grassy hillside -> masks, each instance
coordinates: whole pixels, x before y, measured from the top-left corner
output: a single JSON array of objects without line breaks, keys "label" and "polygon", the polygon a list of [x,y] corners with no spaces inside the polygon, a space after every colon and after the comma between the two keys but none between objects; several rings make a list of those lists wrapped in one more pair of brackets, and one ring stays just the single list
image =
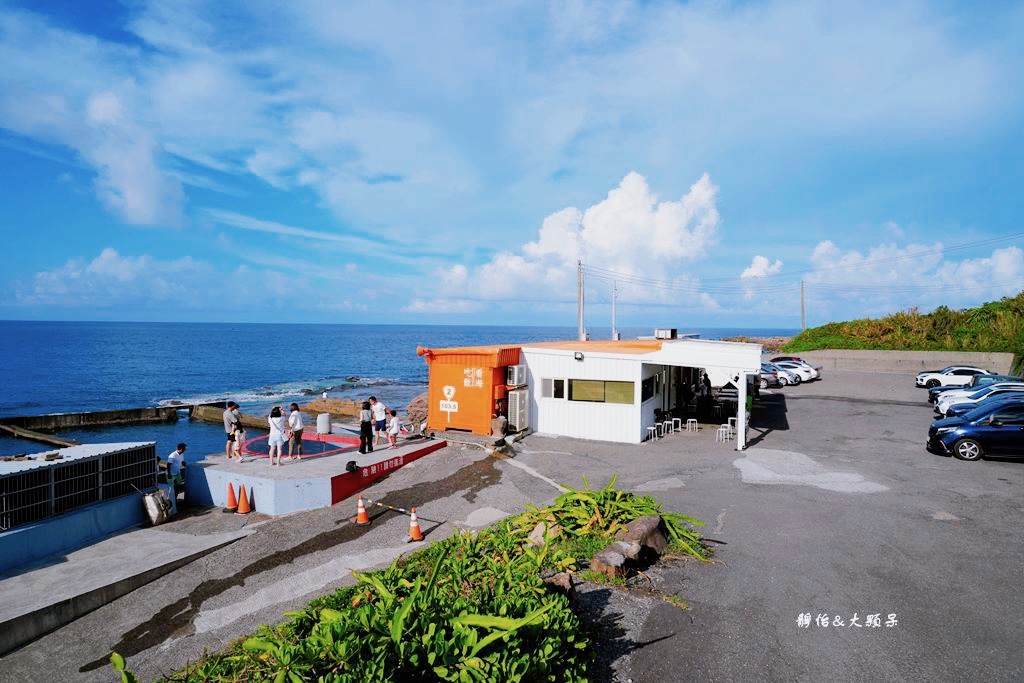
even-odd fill
[{"label": "grassy hillside", "polygon": [[920,314],[914,309],[877,319],[864,319],[830,324],[805,330],[784,346],[786,352],[797,352],[824,349],[863,349],[1008,352],[1015,354],[1014,366],[1019,372],[1024,358],[1024,291],[1017,295],[970,309],[952,310],[943,306],[928,314]]}]

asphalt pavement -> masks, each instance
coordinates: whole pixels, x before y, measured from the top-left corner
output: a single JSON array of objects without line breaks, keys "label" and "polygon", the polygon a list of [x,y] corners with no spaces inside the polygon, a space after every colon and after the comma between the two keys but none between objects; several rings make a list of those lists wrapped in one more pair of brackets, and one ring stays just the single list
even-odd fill
[{"label": "asphalt pavement", "polygon": [[[714,563],[680,561],[657,565],[645,573],[654,586],[689,603],[687,611],[658,600],[603,588],[586,591],[585,604],[612,637],[595,680],[620,681],[751,680],[1014,681],[1024,679],[1024,658],[1018,643],[1024,624],[1020,598],[1024,462],[964,462],[927,453],[923,446],[932,410],[912,376],[832,372],[819,382],[765,392],[751,422],[750,445],[743,453],[716,441],[711,427],[636,446],[532,435],[517,444],[513,458],[496,457],[475,446],[454,445],[405,467],[365,492],[368,497],[400,508],[416,503],[429,542],[462,528],[475,529],[558,495],[557,484],[602,486],[616,475],[619,487],[658,496],[668,509],[701,518],[716,548]],[[324,593],[352,581],[352,571],[380,567],[418,546],[405,543],[409,519],[380,507],[371,508],[371,526],[353,526],[354,499],[326,509],[246,522],[248,535],[154,581],[0,659],[0,679],[26,681],[111,681],[107,658],[116,649],[145,680],[175,670]],[[212,534],[238,530],[237,516],[206,510],[160,528],[181,534]]]}]

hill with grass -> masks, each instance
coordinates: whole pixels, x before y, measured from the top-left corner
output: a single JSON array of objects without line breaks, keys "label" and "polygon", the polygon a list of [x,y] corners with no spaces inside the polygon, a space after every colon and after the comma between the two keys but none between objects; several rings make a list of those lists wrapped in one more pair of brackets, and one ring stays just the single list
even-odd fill
[{"label": "hill with grass", "polygon": [[803,352],[825,349],[856,349],[879,350],[1008,352],[1014,354],[1014,370],[1020,372],[1024,363],[1024,291],[1015,296],[984,304],[976,308],[955,310],[942,306],[930,313],[921,314],[915,308],[878,319],[865,319],[832,323],[805,330],[782,347],[787,352]]}]

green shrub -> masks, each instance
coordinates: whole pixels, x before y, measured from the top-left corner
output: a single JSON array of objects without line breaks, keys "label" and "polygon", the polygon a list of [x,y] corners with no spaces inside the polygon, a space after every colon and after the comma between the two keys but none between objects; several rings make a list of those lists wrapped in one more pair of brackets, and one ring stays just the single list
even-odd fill
[{"label": "green shrub", "polygon": [[[553,571],[572,569],[606,545],[609,537],[634,518],[657,513],[665,520],[673,547],[705,560],[709,552],[689,526],[702,523],[682,515],[662,512],[656,499],[615,490],[614,481],[601,490],[570,490],[547,509],[534,508],[475,534],[462,532],[394,562],[384,570],[355,574],[356,584],[315,599],[302,610],[285,614],[290,620],[274,627],[263,626],[254,634],[170,676],[166,681],[211,682],[272,681],[276,683],[319,681],[374,683],[434,681],[572,682],[588,680],[587,670],[594,656],[587,630],[562,593],[550,589],[540,577]],[[537,549],[525,539],[540,520],[559,523],[563,533]],[[119,655],[111,662],[124,681],[134,680]]]}]

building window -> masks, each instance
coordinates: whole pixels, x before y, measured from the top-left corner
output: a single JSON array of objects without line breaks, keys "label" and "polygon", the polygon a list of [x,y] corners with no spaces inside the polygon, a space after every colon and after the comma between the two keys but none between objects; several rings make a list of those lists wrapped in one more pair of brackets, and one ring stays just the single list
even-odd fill
[{"label": "building window", "polygon": [[631,382],[569,379],[569,401],[600,402],[623,404],[634,404],[634,383]]},{"label": "building window", "polygon": [[642,392],[641,401],[644,402],[653,398],[656,394],[656,376],[652,376],[642,380]]},{"label": "building window", "polygon": [[548,378],[542,380],[542,396],[546,398],[565,399],[565,379],[546,379]]}]

